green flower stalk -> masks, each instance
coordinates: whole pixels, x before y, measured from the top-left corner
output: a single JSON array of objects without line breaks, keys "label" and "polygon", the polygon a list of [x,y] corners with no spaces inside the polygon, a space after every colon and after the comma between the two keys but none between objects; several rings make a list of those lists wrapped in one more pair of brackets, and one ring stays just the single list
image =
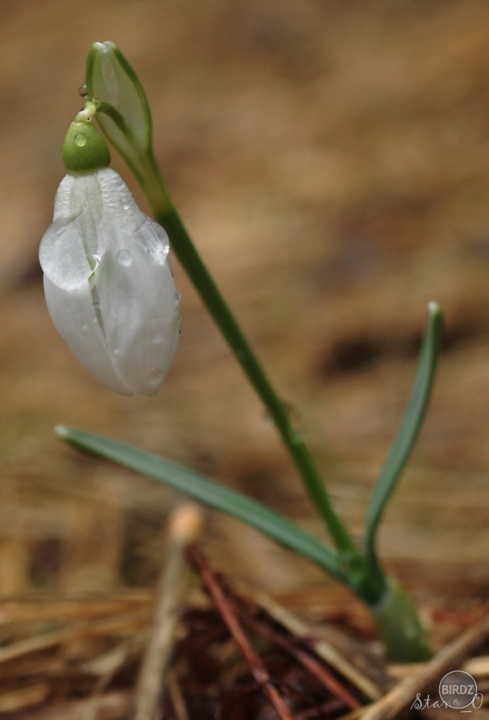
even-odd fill
[{"label": "green flower stalk", "polygon": [[[171,199],[161,176],[152,148],[152,124],[149,106],[143,88],[130,65],[114,43],[94,43],[89,52],[87,63],[88,112],[96,111],[96,118],[104,134],[124,158],[141,184],[158,222],[168,232],[173,249],[257,394],[262,401],[299,473],[305,488],[328,530],[333,546],[307,533],[286,518],[255,501],[221,486],[191,470],[113,440],[70,428],[58,428],[58,436],[78,448],[123,465],[169,485],[191,497],[249,524],[283,545],[309,559],[351,589],[369,608],[388,655],[398,661],[424,660],[429,654],[427,638],[412,603],[395,581],[386,576],[378,557],[376,544],[377,530],[387,503],[397,484],[417,438],[431,392],[442,332],[442,314],[435,302],[429,304],[425,335],[414,385],[405,414],[369,503],[363,542],[357,544],[335,510],[315,460],[292,422],[288,408],[278,395],[197,251]],[[77,129],[71,131],[69,143],[76,143]],[[81,166],[75,172],[90,172]],[[94,282],[91,274],[84,282]]]}]

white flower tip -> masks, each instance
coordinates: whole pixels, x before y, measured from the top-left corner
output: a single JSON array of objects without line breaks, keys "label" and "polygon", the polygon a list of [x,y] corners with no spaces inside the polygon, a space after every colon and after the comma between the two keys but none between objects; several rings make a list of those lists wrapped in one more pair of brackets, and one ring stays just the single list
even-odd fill
[{"label": "white flower tip", "polygon": [[115,43],[111,41],[105,41],[101,42],[94,42],[91,47],[98,52],[103,53],[107,53],[116,48],[117,47]]}]

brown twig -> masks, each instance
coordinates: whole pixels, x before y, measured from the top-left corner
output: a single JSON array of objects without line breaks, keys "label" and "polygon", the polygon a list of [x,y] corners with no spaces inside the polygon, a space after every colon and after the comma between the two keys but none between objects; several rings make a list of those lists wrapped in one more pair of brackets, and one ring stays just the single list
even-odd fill
[{"label": "brown twig", "polygon": [[489,636],[489,617],[486,617],[467,631],[461,636],[445,647],[430,661],[412,675],[404,679],[380,700],[369,707],[362,716],[362,720],[391,720],[415,700],[417,693],[421,694],[426,691],[449,670],[460,665],[471,651],[485,642]]},{"label": "brown twig", "polygon": [[295,658],[297,662],[309,671],[323,686],[327,688],[336,699],[341,701],[348,708],[352,710],[361,707],[361,703],[333,676],[323,664],[293,641],[293,639],[273,630],[271,626],[254,618],[246,618],[246,623],[251,625],[263,636],[268,638],[276,645]]},{"label": "brown twig", "polygon": [[168,674],[168,694],[172,705],[176,720],[189,720],[189,718],[182,691],[178,680],[174,671],[170,671]]},{"label": "brown twig", "polygon": [[187,551],[187,556],[192,567],[198,572],[208,592],[212,598],[227,628],[249,665],[253,676],[258,685],[262,687],[264,693],[274,708],[281,720],[294,720],[294,717],[284,700],[273,685],[268,672],[260,659],[254,651],[233,608],[233,604],[229,601],[223,588],[216,575],[210,568],[205,558],[196,545],[191,545]]},{"label": "brown twig", "polygon": [[79,720],[90,709],[94,709],[97,720],[123,720],[127,718],[133,695],[130,691],[114,691],[95,698],[88,698],[66,701],[50,704],[34,710],[22,712],[22,716],[15,714],[18,718],[22,717],[22,720]]},{"label": "brown twig", "polygon": [[347,657],[323,637],[318,634],[322,631],[312,627],[273,599],[261,591],[257,596],[259,604],[274,620],[284,627],[293,635],[300,636],[305,639],[312,652],[331,666],[341,675],[348,680],[364,695],[371,700],[378,700],[382,694],[380,690],[371,679],[366,677]]},{"label": "brown twig", "polygon": [[[132,656],[139,654],[147,638],[147,631],[144,631],[126,640],[102,655],[84,663],[84,670],[98,675],[98,679],[93,688],[91,696],[94,700],[102,697],[110,683]],[[95,703],[87,706],[84,711],[80,715],[80,720],[95,720],[98,716],[98,707]]]},{"label": "brown twig", "polygon": [[180,597],[185,560],[184,555],[186,547],[199,536],[202,524],[201,513],[196,506],[187,504],[176,510],[170,521],[169,534],[169,547],[165,559],[165,564],[157,597],[156,610],[152,630],[143,660],[136,693],[134,720],[156,720],[161,717],[160,705],[168,674],[169,663],[173,649],[177,619],[175,611]]},{"label": "brown twig", "polygon": [[[316,657],[311,650],[306,649],[308,637],[302,638],[299,633],[299,640],[304,642],[297,642],[296,635],[283,626],[277,617],[273,616],[264,608],[248,598],[245,600],[233,591],[232,596],[234,602],[238,607],[240,611],[242,622],[268,639],[285,652],[291,656],[325,687],[348,708],[352,710],[361,707],[361,703],[348,691]],[[260,615],[265,616],[265,621],[260,620]],[[277,623],[281,629],[274,629]]]},{"label": "brown twig", "polygon": [[5,662],[58,645],[86,637],[94,637],[101,636],[111,633],[122,632],[127,633],[141,629],[147,624],[148,610],[141,610],[112,618],[107,618],[47,632],[14,642],[10,645],[0,649],[0,665]]}]

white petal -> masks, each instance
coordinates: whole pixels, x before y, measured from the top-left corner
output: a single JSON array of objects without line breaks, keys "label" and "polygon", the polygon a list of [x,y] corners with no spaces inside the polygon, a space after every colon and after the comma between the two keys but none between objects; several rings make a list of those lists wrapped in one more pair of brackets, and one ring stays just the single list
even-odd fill
[{"label": "white petal", "polygon": [[78,359],[91,374],[104,385],[115,392],[124,395],[132,395],[131,390],[122,383],[114,370],[105,346],[105,340],[96,315],[88,282],[76,289],[68,291],[57,287],[45,276],[44,281],[44,291],[49,312],[56,329]]},{"label": "white petal", "polygon": [[41,241],[40,259],[45,275],[45,294],[51,316],[57,329],[84,366],[100,381],[116,392],[128,395],[135,393],[154,395],[169,368],[177,347],[179,328],[178,301],[171,271],[168,264],[169,241],[164,229],[139,210],[127,187],[117,173],[108,168],[78,176],[68,175],[61,183],[56,197],[54,221]]},{"label": "white petal", "polygon": [[82,238],[73,221],[58,218],[48,229],[42,238],[39,253],[40,264],[45,274],[53,284],[66,290],[74,289],[87,282],[92,270],[87,253]]},{"label": "white petal", "polygon": [[115,255],[110,252],[105,255],[97,269],[95,280],[107,350],[116,371],[121,381],[135,393],[150,395],[155,394],[167,372],[176,351],[179,329],[178,301],[172,275],[168,264],[154,264],[150,256],[137,245],[133,245],[132,250],[122,250]]},{"label": "white petal", "polygon": [[98,173],[89,173],[81,175],[67,174],[60,183],[55,199],[54,214],[54,221],[60,218],[67,219],[75,218],[84,211],[88,209],[94,220],[98,222],[101,219],[103,202]]}]

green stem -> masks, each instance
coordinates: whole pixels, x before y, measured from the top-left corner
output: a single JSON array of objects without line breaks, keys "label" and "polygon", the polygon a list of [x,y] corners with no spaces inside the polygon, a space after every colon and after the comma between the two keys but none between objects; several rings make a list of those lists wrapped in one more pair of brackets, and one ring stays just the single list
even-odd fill
[{"label": "green stem", "polygon": [[167,230],[172,240],[173,248],[182,265],[189,275],[203,300],[251,383],[264,403],[305,484],[311,498],[320,512],[340,554],[339,561],[344,580],[354,593],[369,607],[379,634],[386,646],[388,655],[400,662],[420,661],[429,657],[427,638],[417,615],[415,607],[399,587],[386,579],[377,561],[375,573],[367,565],[365,559],[355,547],[350,535],[333,508],[314,459],[304,443],[300,434],[291,424],[287,407],[277,396],[264,371],[248,343],[229,308],[196,250],[177,212],[165,191],[165,204],[163,209],[154,208],[155,217]]},{"label": "green stem", "polygon": [[395,581],[389,578],[385,593],[380,602],[369,606],[378,633],[384,645],[387,657],[393,661],[406,663],[413,662],[419,662],[429,659],[431,655],[427,634],[422,626],[414,604]]},{"label": "green stem", "polygon": [[288,407],[277,395],[262,367],[241,330],[234,316],[197,251],[167,191],[154,158],[149,157],[142,171],[138,170],[137,174],[157,220],[167,231],[171,239],[173,249],[183,267],[188,274],[206,306],[252,385],[263,402],[284,443],[287,448],[312,500],[323,518],[337,548],[344,558],[345,566],[350,561],[358,560],[359,555],[348,531],[334,510],[315,461],[306,446],[299,431],[291,425]]}]

